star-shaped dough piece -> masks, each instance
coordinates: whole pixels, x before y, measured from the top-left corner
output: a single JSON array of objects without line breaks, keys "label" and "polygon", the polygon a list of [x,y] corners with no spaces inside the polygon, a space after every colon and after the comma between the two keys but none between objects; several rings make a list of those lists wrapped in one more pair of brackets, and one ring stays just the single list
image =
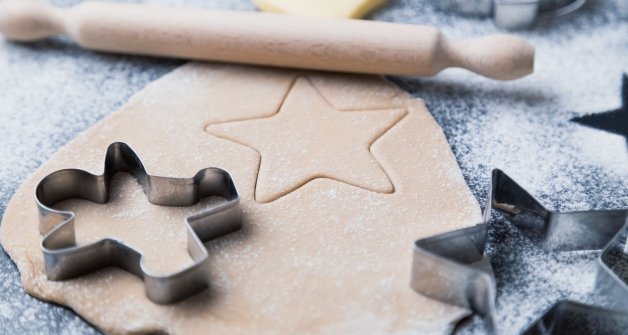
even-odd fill
[{"label": "star-shaped dough piece", "polygon": [[214,124],[207,126],[206,131],[211,134],[255,149],[261,155],[261,160],[255,190],[255,199],[262,203],[270,202],[295,190],[312,180],[318,178],[329,178],[375,192],[384,193],[392,193],[394,188],[386,173],[370,151],[370,146],[408,113],[402,109],[369,110],[357,111],[341,111],[334,108],[307,79],[301,77],[296,80],[277,113],[269,117]]},{"label": "star-shaped dough piece", "polygon": [[341,1],[335,0],[254,0],[255,5],[260,9],[264,11],[291,14],[311,16],[335,17],[346,18],[361,18],[385,4],[388,0],[345,0]]}]

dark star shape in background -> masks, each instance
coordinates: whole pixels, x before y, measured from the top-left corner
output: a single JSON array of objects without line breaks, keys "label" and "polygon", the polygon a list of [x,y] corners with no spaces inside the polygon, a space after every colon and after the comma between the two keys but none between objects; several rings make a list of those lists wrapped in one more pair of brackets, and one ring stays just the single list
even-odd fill
[{"label": "dark star shape in background", "polygon": [[570,121],[576,122],[582,125],[599,129],[624,136],[628,142],[628,75],[624,74],[622,82],[622,105],[617,109],[601,113],[591,114],[573,118]]}]

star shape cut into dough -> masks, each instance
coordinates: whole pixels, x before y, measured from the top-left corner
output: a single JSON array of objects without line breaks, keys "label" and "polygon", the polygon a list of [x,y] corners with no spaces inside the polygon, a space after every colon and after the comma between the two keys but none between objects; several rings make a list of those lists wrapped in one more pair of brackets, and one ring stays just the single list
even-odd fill
[{"label": "star shape cut into dough", "polygon": [[371,191],[382,193],[392,193],[394,188],[386,173],[370,151],[370,146],[381,136],[403,118],[407,112],[402,109],[389,109],[350,111],[340,111],[332,106],[306,78],[299,77],[292,86],[277,113],[269,117],[220,123],[207,126],[206,131],[211,134],[255,149],[261,156],[255,191],[255,199],[262,203],[270,202],[295,190],[316,178],[329,178]]}]

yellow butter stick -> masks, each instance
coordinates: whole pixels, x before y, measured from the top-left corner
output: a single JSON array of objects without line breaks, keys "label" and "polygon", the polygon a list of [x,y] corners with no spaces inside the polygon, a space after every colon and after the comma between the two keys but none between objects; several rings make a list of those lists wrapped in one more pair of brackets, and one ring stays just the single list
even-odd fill
[{"label": "yellow butter stick", "polygon": [[311,16],[350,18],[362,18],[379,7],[385,4],[387,0],[253,0],[254,4],[262,11],[291,14]]}]

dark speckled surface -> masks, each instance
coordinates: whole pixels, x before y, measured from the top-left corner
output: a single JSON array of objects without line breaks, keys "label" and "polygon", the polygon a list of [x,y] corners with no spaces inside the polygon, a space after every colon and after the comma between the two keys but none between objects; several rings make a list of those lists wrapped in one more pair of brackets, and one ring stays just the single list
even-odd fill
[{"label": "dark speckled surface", "polygon": [[[573,18],[519,33],[537,47],[536,73],[524,79],[506,83],[491,81],[460,70],[448,70],[434,78],[392,78],[400,87],[425,100],[435,118],[443,128],[469,185],[482,203],[490,169],[500,167],[552,208],[563,210],[628,207],[628,153],[623,136],[584,127],[568,120],[574,117],[619,108],[622,73],[628,72],[628,1],[592,1]],[[59,148],[96,122],[117,109],[136,91],[182,63],[176,60],[108,55],[81,50],[65,39],[57,38],[29,45],[15,44],[0,40],[0,186],[0,214],[22,181]],[[545,254],[501,220],[493,246],[498,280],[498,317],[501,329],[510,334],[518,332],[558,299],[567,298],[587,302],[598,302],[587,285],[593,278],[595,253],[565,254]],[[0,334],[90,334],[98,332],[68,309],[36,300],[23,292],[16,267],[2,250],[0,257]],[[502,32],[486,19],[469,18],[437,11],[426,1],[393,1],[372,16],[378,20],[437,25],[449,36],[461,38]],[[248,1],[226,0],[207,1],[160,0],[153,3],[183,4],[209,8],[254,9]],[[482,333],[477,319],[464,333]],[[68,6],[79,1],[52,1],[55,5]]]}]

